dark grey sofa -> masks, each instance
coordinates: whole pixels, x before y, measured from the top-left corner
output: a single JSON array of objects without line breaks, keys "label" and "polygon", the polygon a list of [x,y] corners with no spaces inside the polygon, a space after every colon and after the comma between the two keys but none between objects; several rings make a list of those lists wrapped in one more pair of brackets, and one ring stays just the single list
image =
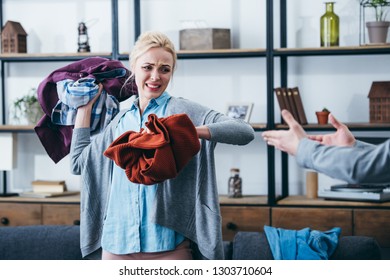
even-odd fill
[{"label": "dark grey sofa", "polygon": [[51,225],[36,225],[32,226],[0,227],[0,259],[5,260],[81,260],[80,241],[80,231],[79,226]]},{"label": "dark grey sofa", "polygon": [[[233,242],[225,242],[225,259],[242,260],[274,260],[273,256],[265,234],[261,232],[238,232],[235,236]],[[340,237],[338,247],[330,259],[335,260],[377,260],[381,259],[381,251],[380,247],[375,239],[371,237],[361,236],[343,236],[345,237]]]},{"label": "dark grey sofa", "polygon": [[[0,227],[0,259],[17,260],[81,260],[80,243],[80,231],[79,226],[51,225],[37,225],[35,226]],[[273,258],[270,248],[264,233],[256,232],[238,232],[232,242],[224,242],[226,259],[241,260],[272,260]],[[381,259],[381,252],[378,243],[372,237],[354,236],[348,236],[340,238],[338,247],[330,259],[345,259],[352,260],[356,259],[369,260]]]}]

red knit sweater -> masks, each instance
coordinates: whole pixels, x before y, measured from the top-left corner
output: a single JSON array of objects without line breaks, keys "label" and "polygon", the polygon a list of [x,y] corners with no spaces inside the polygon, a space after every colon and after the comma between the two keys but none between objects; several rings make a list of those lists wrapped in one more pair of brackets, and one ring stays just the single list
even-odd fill
[{"label": "red knit sweater", "polygon": [[142,133],[143,129],[139,132],[127,131],[113,141],[103,154],[111,159],[120,167],[124,169],[128,178],[131,182],[149,185],[155,184],[175,177],[182,169],[200,149],[200,144],[196,130],[192,122],[186,114],[178,114],[163,118],[159,118],[154,114],[148,115],[148,122],[144,124],[150,131],[150,133]]}]

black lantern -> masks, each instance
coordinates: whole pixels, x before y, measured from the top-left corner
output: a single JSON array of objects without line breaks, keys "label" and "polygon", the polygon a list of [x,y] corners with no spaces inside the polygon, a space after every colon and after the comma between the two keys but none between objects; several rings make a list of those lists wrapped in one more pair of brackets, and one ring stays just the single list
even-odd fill
[{"label": "black lantern", "polygon": [[78,27],[78,52],[90,52],[89,40],[87,31],[87,27],[84,22],[81,22]]}]

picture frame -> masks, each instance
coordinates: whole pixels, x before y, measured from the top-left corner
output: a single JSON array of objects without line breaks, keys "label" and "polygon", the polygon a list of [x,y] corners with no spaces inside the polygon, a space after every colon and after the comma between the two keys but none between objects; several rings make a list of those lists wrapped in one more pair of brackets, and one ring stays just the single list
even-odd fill
[{"label": "picture frame", "polygon": [[250,102],[230,102],[232,103],[227,103],[226,111],[226,115],[233,118],[240,119],[241,119],[249,123],[250,118],[254,104]]}]

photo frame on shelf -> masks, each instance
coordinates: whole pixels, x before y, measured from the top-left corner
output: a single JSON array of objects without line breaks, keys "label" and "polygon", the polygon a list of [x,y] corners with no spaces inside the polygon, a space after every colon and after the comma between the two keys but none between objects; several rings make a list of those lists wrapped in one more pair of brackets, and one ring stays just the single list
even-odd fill
[{"label": "photo frame on shelf", "polygon": [[254,104],[250,102],[230,102],[232,103],[227,103],[226,114],[227,116],[238,119],[241,119],[247,122],[249,122],[253,107]]}]

